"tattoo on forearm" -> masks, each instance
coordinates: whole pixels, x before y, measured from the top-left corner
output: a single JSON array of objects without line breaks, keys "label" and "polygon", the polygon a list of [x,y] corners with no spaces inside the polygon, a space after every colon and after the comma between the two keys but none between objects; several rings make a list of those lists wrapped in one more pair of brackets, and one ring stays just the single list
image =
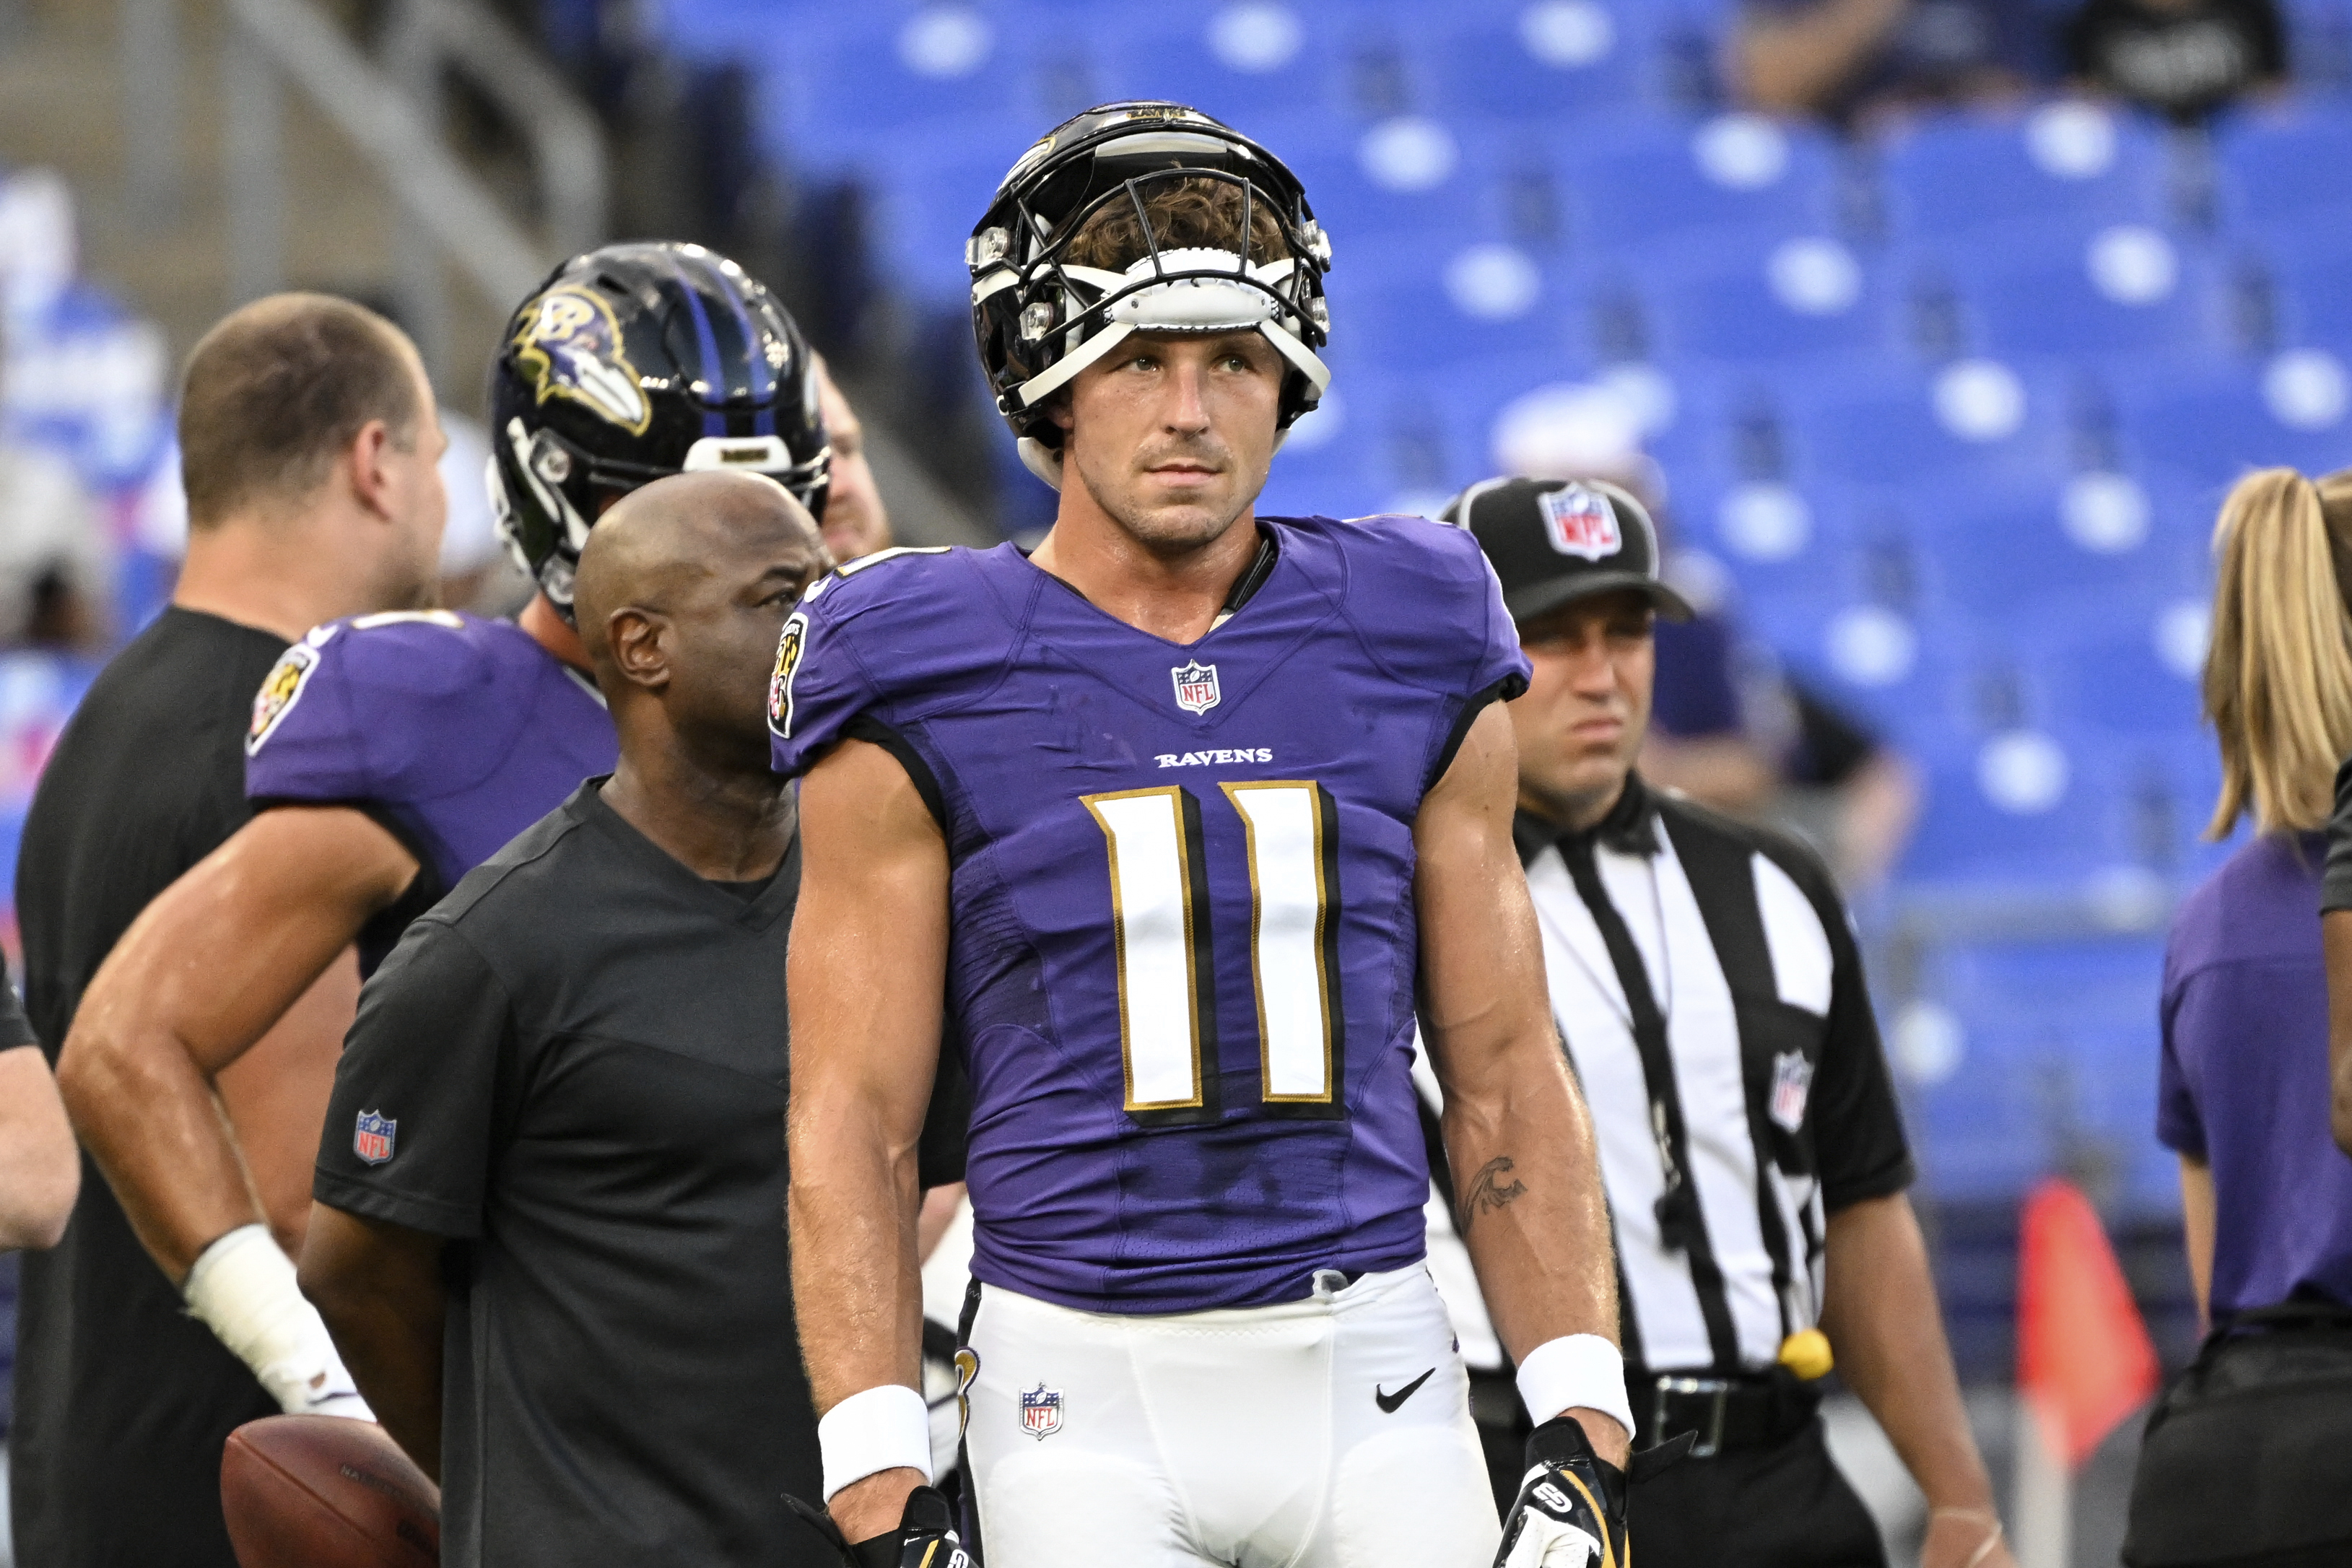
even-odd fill
[{"label": "tattoo on forearm", "polygon": [[1481,1167],[1470,1183],[1463,1207],[1462,1223],[1465,1232],[1478,1215],[1504,1208],[1525,1194],[1528,1187],[1523,1180],[1509,1179],[1516,1164],[1510,1156],[1497,1156]]}]

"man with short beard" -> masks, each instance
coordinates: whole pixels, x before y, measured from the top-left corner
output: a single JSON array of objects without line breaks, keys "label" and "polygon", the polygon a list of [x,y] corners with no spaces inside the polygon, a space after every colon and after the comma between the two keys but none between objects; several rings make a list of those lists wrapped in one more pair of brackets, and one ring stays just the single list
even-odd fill
[{"label": "man with short beard", "polygon": [[856,1562],[892,1565],[956,1562],[917,1389],[916,1138],[944,1033],[975,1085],[969,1173],[977,1241],[961,1337],[967,1470],[987,1559],[1019,1568],[1281,1562],[1305,1568],[1486,1568],[1501,1536],[1444,1307],[1422,1266],[1429,1167],[1409,1072],[1418,986],[1472,1255],[1538,1429],[1507,1540],[1514,1566],[1585,1544],[1622,1553],[1628,1408],[1614,1334],[1613,1272],[1590,1127],[1549,1021],[1528,900],[1509,833],[1515,773],[1505,710],[1528,669],[1475,539],[1418,519],[1257,519],[1253,509],[1283,431],[1322,394],[1326,240],[1289,170],[1243,135],[1181,105],[1129,102],[1088,110],[1039,142],[1010,174],[968,248],[982,353],[1026,464],[1061,490],[1056,524],[1035,552],[900,551],[859,561],[814,587],[785,627],[771,700],[777,769],[800,777],[807,869],[788,977],[794,1031],[791,1152],[795,1301],[818,1408],[828,1510]]}]

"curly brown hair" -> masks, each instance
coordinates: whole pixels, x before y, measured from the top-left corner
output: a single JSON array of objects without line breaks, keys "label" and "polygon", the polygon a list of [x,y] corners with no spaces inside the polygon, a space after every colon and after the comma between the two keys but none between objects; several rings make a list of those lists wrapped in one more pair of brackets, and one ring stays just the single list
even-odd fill
[{"label": "curly brown hair", "polygon": [[[1190,176],[1148,187],[1141,203],[1156,246],[1161,249],[1196,247],[1233,250],[1243,219],[1244,195],[1240,185],[1224,180]],[[1148,254],[1134,201],[1122,196],[1100,206],[1072,238],[1066,256],[1067,263],[1118,272]],[[1291,255],[1272,205],[1261,198],[1250,203],[1251,261],[1260,264]]]}]

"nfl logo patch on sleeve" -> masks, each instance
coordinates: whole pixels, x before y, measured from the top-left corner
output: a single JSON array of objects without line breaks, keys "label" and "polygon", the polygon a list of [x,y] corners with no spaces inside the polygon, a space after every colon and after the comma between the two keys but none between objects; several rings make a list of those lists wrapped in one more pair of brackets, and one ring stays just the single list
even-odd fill
[{"label": "nfl logo patch on sleeve", "polygon": [[1035,1388],[1020,1394],[1021,1415],[1024,1431],[1040,1440],[1056,1432],[1062,1424],[1063,1394],[1060,1390],[1048,1388],[1041,1382]]},{"label": "nfl logo patch on sleeve", "polygon": [[388,1162],[394,1155],[397,1121],[373,1111],[362,1111],[358,1114],[353,1143],[354,1152],[360,1160],[372,1166]]},{"label": "nfl logo patch on sleeve", "polygon": [[1777,1053],[1774,1058],[1769,1110],[1771,1120],[1793,1135],[1801,1130],[1804,1120],[1814,1068],[1801,1051]]},{"label": "nfl logo patch on sleeve", "polygon": [[1218,704],[1221,697],[1217,667],[1194,661],[1171,669],[1176,700],[1181,710],[1199,715]]}]

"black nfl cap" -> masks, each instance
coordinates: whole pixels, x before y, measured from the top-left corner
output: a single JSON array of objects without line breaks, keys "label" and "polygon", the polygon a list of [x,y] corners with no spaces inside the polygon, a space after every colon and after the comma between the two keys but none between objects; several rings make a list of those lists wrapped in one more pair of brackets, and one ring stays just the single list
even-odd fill
[{"label": "black nfl cap", "polygon": [[1477,539],[1499,578],[1507,608],[1515,621],[1525,621],[1591,595],[1630,589],[1644,593],[1658,611],[1672,620],[1689,620],[1694,613],[1686,601],[1660,580],[1657,531],[1644,506],[1625,489],[1604,481],[1496,478],[1471,486],[1448,503],[1440,520],[1465,527]]}]

